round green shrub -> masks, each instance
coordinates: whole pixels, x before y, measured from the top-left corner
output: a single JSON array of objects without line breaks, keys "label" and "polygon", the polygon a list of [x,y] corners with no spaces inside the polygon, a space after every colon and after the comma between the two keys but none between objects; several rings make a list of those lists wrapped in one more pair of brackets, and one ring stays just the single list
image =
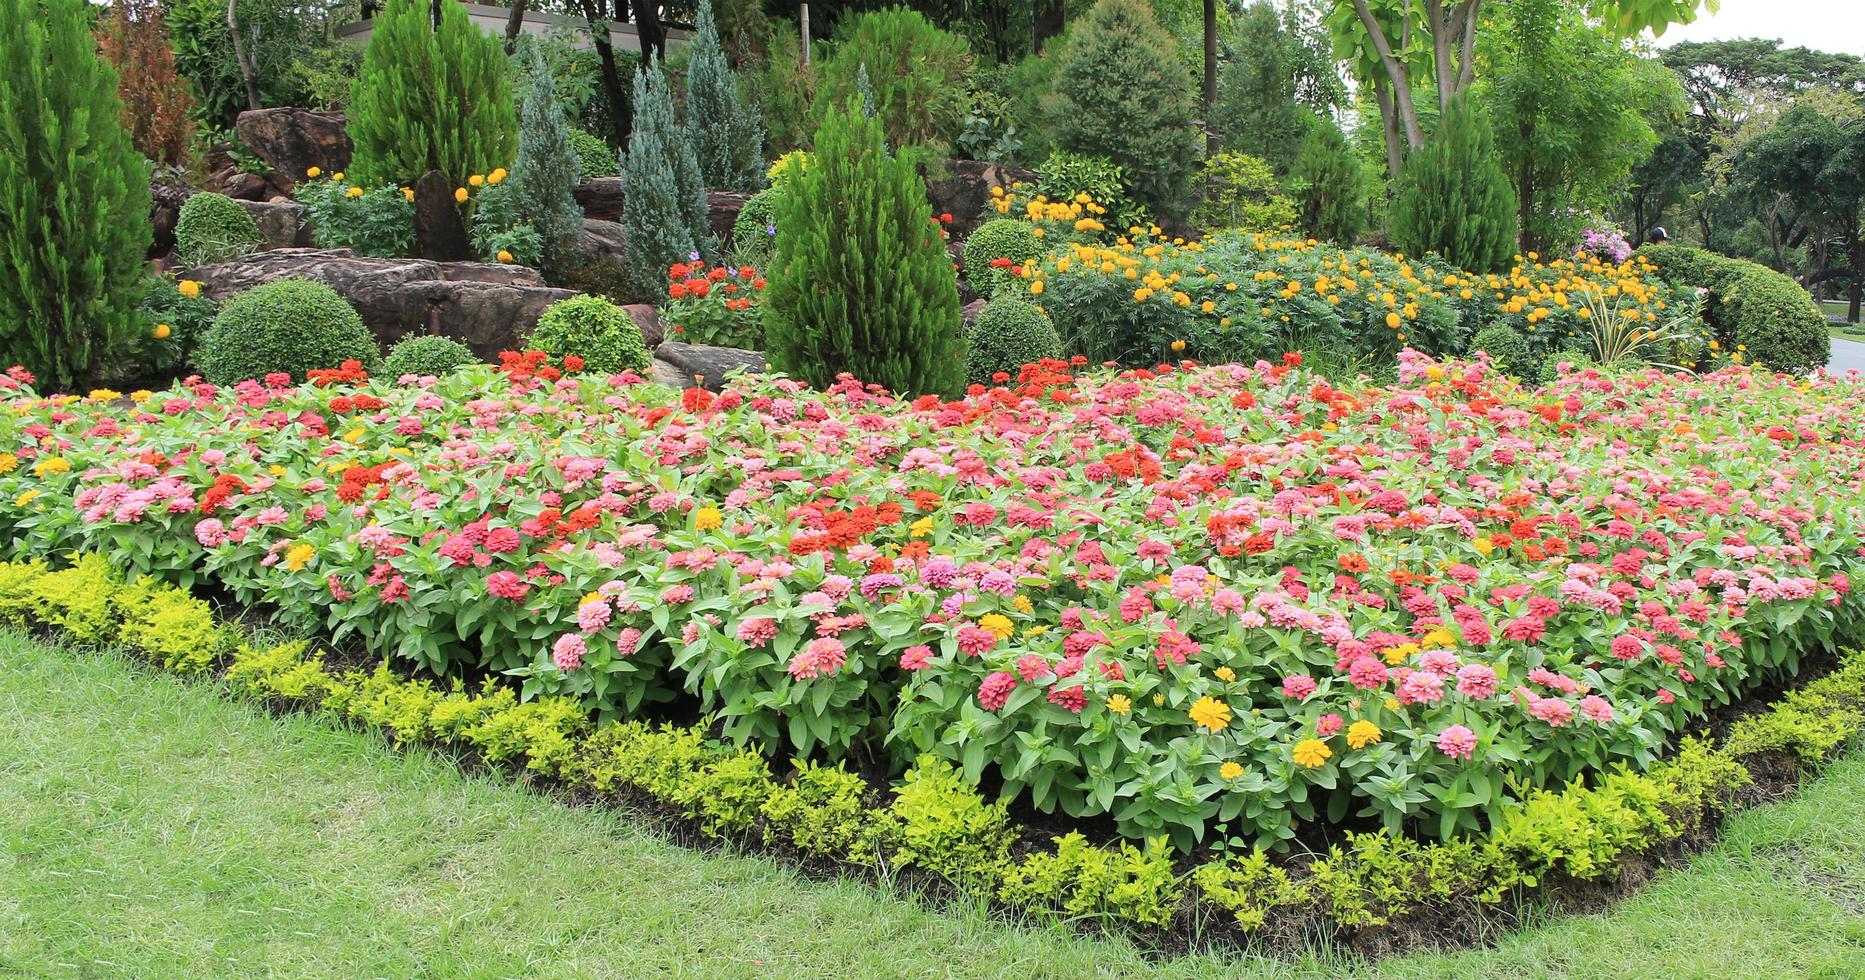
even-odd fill
[{"label": "round green shrub", "polygon": [[216,384],[227,384],[286,371],[296,380],[303,380],[308,370],[339,368],[344,361],[354,359],[373,372],[380,364],[379,350],[372,335],[354,309],[336,292],[323,284],[302,280],[279,280],[247,290],[226,301],[195,354],[195,363],[207,379]]},{"label": "round green shrub", "polygon": [[732,243],[734,250],[744,257],[767,257],[775,248],[775,225],[777,208],[784,192],[781,187],[774,185],[748,198],[734,220]]},{"label": "round green shrub", "polygon": [[971,383],[990,384],[995,373],[1009,373],[1014,378],[1022,365],[1047,358],[1060,358],[1063,344],[1049,318],[1041,309],[1021,299],[1002,297],[988,303],[970,328],[966,361],[967,380]]},{"label": "round green shrub", "polygon": [[1804,373],[1825,365],[1830,357],[1830,339],[1823,314],[1806,291],[1790,278],[1762,265],[1687,246],[1667,244],[1643,246],[1637,254],[1656,266],[1659,276],[1676,285],[1706,289],[1703,316],[1723,349],[1743,354],[1744,360],[1782,372]]},{"label": "round green shrub", "polygon": [[619,155],[598,137],[581,129],[572,129],[569,133],[570,145],[578,160],[581,179],[585,181],[600,177],[615,176],[619,174]]},{"label": "round green shrub", "polygon": [[574,355],[582,358],[586,370],[601,373],[618,373],[628,370],[643,372],[648,369],[651,358],[638,327],[626,311],[601,297],[584,295],[561,300],[551,305],[540,318],[527,344],[528,348],[543,351],[556,358]]},{"label": "round green shrub", "polygon": [[[976,229],[964,244],[963,265],[966,279],[979,294],[987,298],[995,297],[1008,288],[1021,286],[1024,280],[1015,273],[1015,266],[1040,258],[1045,252],[1031,222],[999,217],[987,222]],[[991,261],[1000,258],[1010,259],[1014,265],[1004,268],[992,267]]]},{"label": "round green shrub", "polygon": [[383,364],[382,374],[392,379],[406,375],[439,376],[447,374],[461,367],[479,363],[479,358],[465,345],[446,337],[428,335],[405,338],[393,346]]},{"label": "round green shrub", "polygon": [[204,192],[190,196],[180,208],[175,229],[177,262],[184,267],[200,266],[255,252],[264,241],[256,222],[249,212],[237,202],[222,194]]},{"label": "round green shrub", "polygon": [[1471,342],[1470,352],[1474,354],[1479,351],[1487,352],[1497,367],[1509,375],[1520,380],[1533,380],[1538,377],[1540,364],[1533,354],[1527,341],[1513,326],[1506,324],[1493,324],[1478,330]]}]

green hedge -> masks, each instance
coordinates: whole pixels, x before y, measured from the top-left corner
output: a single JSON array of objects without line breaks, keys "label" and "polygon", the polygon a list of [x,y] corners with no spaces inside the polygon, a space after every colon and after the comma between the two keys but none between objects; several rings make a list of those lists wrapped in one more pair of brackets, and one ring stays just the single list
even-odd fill
[{"label": "green hedge", "polygon": [[1033,304],[1012,296],[1003,296],[987,304],[969,330],[967,340],[966,369],[968,384],[992,384],[995,374],[1004,373],[1015,379],[1020,368],[1028,363],[1062,356],[1062,343],[1047,314]]},{"label": "green hedge", "polygon": [[1830,356],[1830,339],[1823,314],[1808,292],[1787,276],[1759,264],[1681,245],[1662,244],[1642,246],[1640,253],[1651,260],[1662,276],[1677,284],[1707,289],[1704,315],[1721,346],[1743,355],[1743,359],[1783,372],[1803,373],[1825,366]]},{"label": "green hedge", "polygon": [[380,352],[374,337],[353,308],[330,287],[312,281],[287,279],[264,284],[236,295],[223,306],[194,356],[206,379],[216,384],[229,384],[274,373],[287,373],[301,382],[308,371],[339,368],[346,360],[358,360],[365,370],[375,371],[380,363]]}]

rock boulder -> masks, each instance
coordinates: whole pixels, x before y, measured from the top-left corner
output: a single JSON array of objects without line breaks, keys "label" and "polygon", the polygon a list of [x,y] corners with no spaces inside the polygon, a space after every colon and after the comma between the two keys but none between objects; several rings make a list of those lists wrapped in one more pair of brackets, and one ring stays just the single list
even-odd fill
[{"label": "rock boulder", "polygon": [[993,186],[1007,189],[1016,182],[1034,182],[1036,175],[1033,170],[1019,166],[971,160],[947,160],[945,177],[929,182],[928,192],[935,214],[950,213],[953,219],[947,230],[955,241],[965,238],[981,224],[998,215],[989,206]]},{"label": "rock boulder", "polygon": [[265,249],[304,247],[312,245],[312,232],[306,208],[297,202],[286,199],[270,201],[256,201],[242,200],[238,202],[255,220],[263,237]]},{"label": "rock boulder", "polygon": [[720,390],[728,373],[740,369],[756,373],[765,370],[766,360],[761,352],[734,348],[669,342],[663,342],[655,350],[654,379],[679,387],[691,387],[697,379],[701,386],[714,391]]},{"label": "rock boulder", "polygon": [[304,179],[309,168],[315,166],[327,173],[336,173],[349,167],[352,155],[352,144],[345,130],[345,116],[321,113],[301,108],[268,108],[240,112],[235,123],[235,131],[242,145],[290,182]]}]

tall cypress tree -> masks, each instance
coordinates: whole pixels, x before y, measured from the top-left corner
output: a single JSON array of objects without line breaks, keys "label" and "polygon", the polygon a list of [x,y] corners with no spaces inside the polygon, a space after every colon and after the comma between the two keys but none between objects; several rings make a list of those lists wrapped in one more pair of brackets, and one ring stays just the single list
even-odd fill
[{"label": "tall cypress tree", "polygon": [[542,265],[547,272],[558,273],[574,260],[585,216],[572,191],[579,179],[581,163],[570,142],[569,128],[556,95],[554,79],[537,45],[530,45],[526,68],[528,83],[523,104],[519,153],[512,175],[517,184],[519,216],[542,237]]},{"label": "tall cypress tree", "polygon": [[729,65],[715,25],[710,0],[701,0],[690,54],[687,107],[690,136],[703,182],[707,187],[747,193],[758,190],[763,184],[764,130],[755,106],[745,103]]},{"label": "tall cypress tree", "polygon": [[1393,247],[1407,253],[1434,252],[1462,268],[1479,273],[1501,272],[1510,267],[1516,244],[1516,197],[1495,146],[1488,123],[1464,96],[1457,97],[1442,118],[1431,141],[1408,155],[1389,206],[1388,237]]},{"label": "tall cypress tree", "polygon": [[98,376],[140,331],[135,288],[150,241],[148,168],[121,125],[116,73],[98,57],[85,0],[6,0],[0,3],[0,362],[26,365],[46,386],[67,387]]},{"label": "tall cypress tree", "polygon": [[777,208],[777,254],[770,267],[765,306],[766,354],[775,368],[819,386],[830,385],[842,371],[903,394],[955,394],[964,379],[961,322],[955,272],[926,196],[925,184],[910,161],[887,153],[881,122],[864,114],[852,98],[844,110],[831,109],[814,138],[815,150],[804,173],[790,172]]},{"label": "tall cypress tree", "polygon": [[439,170],[457,183],[511,164],[517,149],[517,122],[507,59],[497,39],[474,28],[461,3],[440,2],[439,27],[431,28],[429,5],[421,0],[390,0],[375,20],[369,45],[354,90],[347,129],[354,145],[353,173],[361,181],[411,183],[430,170]]},{"label": "tall cypress tree", "polygon": [[621,156],[624,197],[622,220],[626,237],[625,256],[631,285],[642,300],[659,300],[665,287],[667,270],[672,263],[686,261],[691,254],[711,255],[713,249],[708,222],[708,203],[689,134],[676,120],[669,86],[657,62],[644,67],[635,77],[633,94],[634,126],[627,151]]},{"label": "tall cypress tree", "polygon": [[1350,244],[1364,227],[1366,216],[1365,180],[1360,162],[1333,121],[1311,115],[1307,131],[1296,152],[1286,184],[1298,206],[1300,227],[1309,235],[1318,239]]}]

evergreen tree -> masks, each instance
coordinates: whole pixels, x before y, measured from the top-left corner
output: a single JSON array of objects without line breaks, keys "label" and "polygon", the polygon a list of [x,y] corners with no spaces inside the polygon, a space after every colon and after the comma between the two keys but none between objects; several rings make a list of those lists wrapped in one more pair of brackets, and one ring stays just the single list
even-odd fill
[{"label": "evergreen tree", "polygon": [[354,91],[347,127],[354,146],[353,175],[362,182],[411,184],[429,170],[439,170],[457,183],[511,164],[517,148],[517,122],[507,59],[498,40],[473,26],[461,3],[441,2],[439,29],[430,29],[430,6],[420,0],[390,0],[376,18]]},{"label": "evergreen tree", "polygon": [[707,187],[740,192],[754,192],[762,187],[764,166],[764,131],[756,107],[743,99],[716,30],[710,0],[701,0],[688,70],[688,125],[702,180]]},{"label": "evergreen tree", "polygon": [[99,58],[91,29],[91,10],[84,0],[9,0],[0,3],[0,363],[25,365],[47,387],[69,387],[97,376],[141,330],[136,287],[150,242],[148,168],[121,125],[116,73]]},{"label": "evergreen tree", "polygon": [[1309,235],[1321,240],[1350,244],[1364,227],[1366,216],[1366,184],[1360,160],[1332,121],[1310,116],[1308,131],[1300,143],[1286,184],[1297,204],[1299,227]]},{"label": "evergreen tree", "polygon": [[964,366],[956,276],[921,180],[911,160],[887,153],[881,121],[864,115],[852,98],[843,110],[831,109],[817,133],[807,172],[790,173],[777,209],[777,253],[770,268],[765,313],[767,357],[776,369],[822,387],[844,372],[903,394],[956,394],[962,382]]},{"label": "evergreen tree", "polygon": [[663,295],[668,267],[696,253],[706,256],[713,251],[708,222],[708,203],[688,131],[677,122],[667,81],[657,63],[645,67],[635,76],[633,93],[634,125],[628,148],[621,158],[625,204],[621,218],[627,241],[625,254],[630,284],[640,299],[657,300]]},{"label": "evergreen tree", "polygon": [[579,179],[581,162],[571,142],[569,127],[559,104],[550,68],[536,45],[531,45],[527,61],[528,85],[523,105],[521,139],[513,177],[517,184],[519,216],[542,237],[542,264],[545,271],[555,275],[574,260],[583,225],[583,211],[572,192]]},{"label": "evergreen tree", "polygon": [[1494,145],[1490,127],[1464,96],[1457,97],[1441,120],[1432,140],[1406,158],[1389,207],[1388,236],[1393,247],[1409,254],[1436,253],[1465,270],[1487,274],[1508,269],[1516,246],[1515,196]]}]

